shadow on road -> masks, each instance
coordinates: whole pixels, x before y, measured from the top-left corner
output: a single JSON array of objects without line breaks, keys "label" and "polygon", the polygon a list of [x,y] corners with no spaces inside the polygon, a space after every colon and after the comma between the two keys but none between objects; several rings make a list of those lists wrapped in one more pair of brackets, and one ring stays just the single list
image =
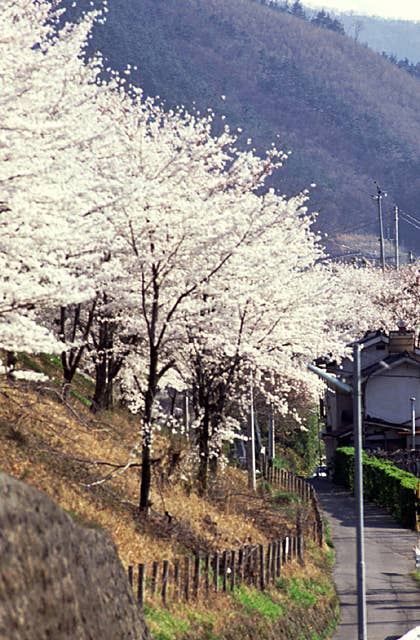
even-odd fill
[{"label": "shadow on road", "polygon": [[[389,514],[375,505],[364,502],[366,597],[368,636],[369,640],[397,640],[409,630],[419,625],[420,605],[420,593],[409,574],[414,569],[413,546],[416,542],[417,534],[397,524]],[[356,500],[344,487],[336,485],[325,478],[315,478],[310,481],[317,492],[322,509],[328,518],[335,548],[337,562],[333,572],[340,603],[340,624],[334,636],[334,640],[354,640],[357,635],[356,529]]]},{"label": "shadow on road", "polygon": [[[334,484],[325,478],[315,478],[310,481],[315,489],[320,499],[323,509],[331,514],[340,521],[340,524],[345,527],[355,527],[355,498],[348,490],[341,486]],[[389,529],[390,527],[403,529],[387,512],[376,505],[364,501],[364,525],[365,529],[373,528],[378,529]]]}]

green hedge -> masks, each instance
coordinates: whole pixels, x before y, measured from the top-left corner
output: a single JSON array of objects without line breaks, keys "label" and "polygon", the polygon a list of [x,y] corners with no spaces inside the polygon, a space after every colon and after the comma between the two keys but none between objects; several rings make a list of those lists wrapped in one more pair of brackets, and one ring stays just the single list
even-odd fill
[{"label": "green hedge", "polygon": [[[414,475],[398,468],[389,461],[373,457],[369,457],[363,452],[363,477],[364,497],[384,508],[397,520],[406,527],[415,528],[416,524],[416,492],[419,480]],[[354,486],[354,447],[341,447],[336,450],[335,459],[334,482],[343,485],[353,492]]]}]

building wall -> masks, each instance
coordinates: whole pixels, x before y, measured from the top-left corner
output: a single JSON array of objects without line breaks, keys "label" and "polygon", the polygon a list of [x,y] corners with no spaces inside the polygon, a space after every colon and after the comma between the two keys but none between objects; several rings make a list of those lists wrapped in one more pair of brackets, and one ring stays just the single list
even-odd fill
[{"label": "building wall", "polygon": [[[391,369],[384,369],[383,373],[374,375],[366,381],[365,392],[365,416],[376,418],[399,424],[406,422],[410,425],[411,417],[411,408],[410,397],[416,397],[416,415],[420,416],[420,367],[408,363],[404,363]],[[418,418],[416,423],[420,424],[420,420]]]},{"label": "building wall", "polygon": [[[362,369],[375,364],[389,355],[389,345],[383,340],[375,340],[375,343],[364,347],[361,352],[361,365]],[[352,375],[353,373],[353,362],[348,358],[344,358],[338,373],[342,373]]]}]

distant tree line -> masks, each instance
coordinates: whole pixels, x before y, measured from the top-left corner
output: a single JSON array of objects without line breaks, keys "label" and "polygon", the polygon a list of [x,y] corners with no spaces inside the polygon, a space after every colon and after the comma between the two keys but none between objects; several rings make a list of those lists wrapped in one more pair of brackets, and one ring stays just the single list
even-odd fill
[{"label": "distant tree line", "polygon": [[392,63],[397,66],[416,78],[420,79],[420,62],[414,63],[410,62],[407,57],[403,59],[398,60],[397,56],[394,54],[389,54],[383,51],[381,55]]},{"label": "distant tree line", "polygon": [[[319,11],[311,17],[306,11],[300,0],[295,0],[293,3],[288,0],[254,0],[258,3],[278,11],[289,14],[304,20],[316,26],[333,31],[345,35],[344,25],[336,18],[331,17],[331,15],[323,9]],[[389,54],[383,51],[381,55],[392,63],[416,78],[420,78],[420,62],[414,63],[410,62],[408,58],[400,59],[394,54]]]},{"label": "distant tree line", "polygon": [[295,0],[292,4],[287,0],[280,2],[277,0],[255,0],[260,4],[264,5],[276,10],[293,15],[319,27],[334,31],[343,35],[345,35],[345,30],[343,24],[338,19],[334,18],[323,9],[319,11],[312,17],[308,16],[300,0]]}]

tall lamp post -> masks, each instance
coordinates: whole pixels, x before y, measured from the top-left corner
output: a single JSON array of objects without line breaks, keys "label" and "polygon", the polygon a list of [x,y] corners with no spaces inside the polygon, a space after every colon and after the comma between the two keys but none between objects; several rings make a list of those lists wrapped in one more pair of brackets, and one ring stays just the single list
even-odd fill
[{"label": "tall lamp post", "polygon": [[254,391],[253,374],[251,369],[249,382],[250,396],[249,412],[248,433],[247,467],[248,471],[248,486],[252,491],[256,491],[256,470],[255,447],[255,421],[254,398]]},{"label": "tall lamp post", "polygon": [[353,396],[353,412],[355,455],[355,485],[356,507],[356,546],[357,558],[356,563],[357,585],[358,623],[358,640],[367,640],[366,594],[365,577],[364,532],[363,483],[362,448],[362,404],[361,381],[361,355],[362,345],[355,343],[353,350],[353,386],[349,385],[309,363],[308,368],[325,380],[331,385]]},{"label": "tall lamp post", "polygon": [[354,367],[353,384],[353,411],[354,431],[355,453],[355,489],[357,522],[356,527],[357,571],[358,613],[358,640],[367,640],[366,609],[365,566],[364,541],[364,516],[363,493],[362,430],[362,403],[361,380],[361,344],[355,343],[353,351],[353,363]]},{"label": "tall lamp post", "polygon": [[412,438],[412,449],[415,450],[416,448],[416,400],[415,396],[410,398],[411,408],[411,416]]}]

